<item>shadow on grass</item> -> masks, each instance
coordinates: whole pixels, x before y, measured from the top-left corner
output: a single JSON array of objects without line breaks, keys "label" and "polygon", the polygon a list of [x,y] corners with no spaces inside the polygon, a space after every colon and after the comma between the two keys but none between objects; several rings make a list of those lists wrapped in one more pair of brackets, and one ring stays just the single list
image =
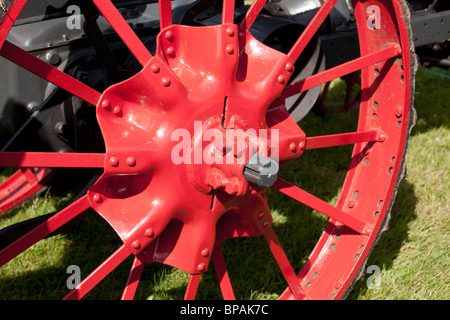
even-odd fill
[{"label": "shadow on grass", "polygon": [[373,271],[367,273],[369,266],[373,265],[378,267],[382,270],[387,270],[391,268],[403,245],[408,240],[408,227],[409,223],[417,218],[415,210],[416,204],[418,200],[414,193],[414,186],[404,179],[400,184],[394,205],[391,210],[391,218],[388,231],[383,232],[372,252],[366,264],[361,281],[357,282],[347,300],[356,299],[363,296],[370,289],[367,284],[368,279],[373,273]]}]

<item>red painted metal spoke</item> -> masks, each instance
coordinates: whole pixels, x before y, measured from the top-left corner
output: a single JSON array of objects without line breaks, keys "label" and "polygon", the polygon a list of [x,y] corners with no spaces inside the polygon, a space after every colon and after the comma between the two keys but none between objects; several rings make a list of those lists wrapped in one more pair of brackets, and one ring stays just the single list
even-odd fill
[{"label": "red painted metal spoke", "polygon": [[308,90],[333,80],[349,74],[379,62],[384,61],[397,56],[401,54],[401,50],[399,46],[392,44],[385,48],[362,57],[358,58],[312,76],[287,86],[282,93],[283,98],[287,98],[294,95]]},{"label": "red painted metal spoke", "polygon": [[195,300],[195,298],[198,288],[201,279],[201,275],[203,274],[191,274],[189,280],[187,288],[185,293],[184,300]]},{"label": "red painted metal spoke", "polygon": [[305,295],[304,291],[301,286],[300,282],[285,253],[276,235],[271,226],[270,225],[264,234],[264,237],[269,246],[269,247],[283,274],[295,299],[305,299]]},{"label": "red painted metal spoke", "polygon": [[43,239],[80,214],[89,208],[90,206],[87,196],[84,196],[79,199],[47,220],[47,221],[41,224],[12,243],[2,250],[0,252],[0,267],[30,247],[38,241]]},{"label": "red painted metal spoke", "polygon": [[97,7],[110,24],[127,46],[142,66],[145,66],[152,56],[148,50],[129,25],[114,5],[110,0],[93,0],[93,2]]},{"label": "red painted metal spoke", "polygon": [[288,56],[295,61],[296,61],[308,44],[312,38],[324,21],[334,7],[338,0],[326,0],[324,4],[321,7],[305,29],[302,33],[299,38],[289,52]]},{"label": "red painted metal spoke", "polygon": [[212,258],[217,277],[218,277],[219,283],[224,300],[236,300],[234,293],[225,263],[223,255],[220,246],[215,246],[212,256]]},{"label": "red painted metal spoke", "polygon": [[159,6],[160,26],[161,30],[172,25],[172,17],[171,0],[159,0]]},{"label": "red painted metal spoke", "polygon": [[95,90],[45,62],[31,54],[9,42],[6,40],[0,50],[0,54],[7,59],[23,68],[48,81],[93,105],[97,105],[98,102],[102,94]]},{"label": "red painted metal spoke", "polygon": [[351,215],[340,210],[324,201],[289,183],[280,178],[278,178],[274,185],[271,187],[288,196],[325,215],[361,234],[367,234],[369,231],[368,227],[366,223]]},{"label": "red painted metal spoke", "polygon": [[[2,46],[7,36],[7,32],[10,30],[14,23],[16,19],[19,15],[23,8],[27,2],[28,1],[13,1],[10,6],[4,17],[0,23],[0,47]],[[4,31],[7,30],[6,32]]]},{"label": "red painted metal spoke", "polygon": [[29,183],[36,183],[37,181],[36,177],[33,172],[31,168],[21,168],[20,170],[24,175]]},{"label": "red painted metal spoke", "polygon": [[85,295],[91,290],[111,272],[131,254],[131,253],[125,245],[123,245],[116,251],[106,260],[89,275],[67,295],[62,300],[72,300],[81,299]]},{"label": "red painted metal spoke", "polygon": [[51,169],[45,168],[40,168],[35,170],[31,168],[22,168],[17,171],[0,185],[0,213],[1,213],[17,205],[41,189],[48,181],[54,173]]},{"label": "red painted metal spoke", "polygon": [[240,24],[240,27],[249,30],[263,7],[267,1],[268,0],[255,0],[250,7],[247,12],[244,18]]},{"label": "red painted metal spoke", "polygon": [[234,16],[235,0],[223,0],[222,22],[222,24],[233,24],[234,20]]},{"label": "red painted metal spoke", "polygon": [[355,132],[349,133],[345,133],[312,137],[308,137],[306,140],[306,149],[311,149],[331,147],[344,145],[357,143],[368,142],[381,141],[383,136],[378,130],[370,130],[372,131]]},{"label": "red painted metal spoke", "polygon": [[144,268],[145,264],[140,260],[136,257],[135,258],[132,265],[132,266],[127,282],[126,287],[124,291],[121,299],[124,300],[133,300]]},{"label": "red painted metal spoke", "polygon": [[5,167],[41,167],[58,168],[56,167],[65,168],[104,168],[105,154],[83,153],[68,153],[46,152],[0,152],[0,166]]}]

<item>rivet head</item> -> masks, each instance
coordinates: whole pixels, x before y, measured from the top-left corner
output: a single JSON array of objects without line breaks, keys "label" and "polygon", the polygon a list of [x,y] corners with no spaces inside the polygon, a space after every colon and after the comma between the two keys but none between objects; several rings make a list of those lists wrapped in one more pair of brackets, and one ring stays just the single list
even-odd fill
[{"label": "rivet head", "polygon": [[233,37],[235,34],[235,32],[233,28],[232,27],[228,27],[226,30],[226,34],[230,37]]},{"label": "rivet head", "polygon": [[205,271],[206,267],[207,266],[203,263],[201,263],[197,266],[197,270],[200,272],[201,272]]},{"label": "rivet head", "polygon": [[395,113],[398,118],[400,118],[402,116],[403,112],[403,108],[399,106],[398,108],[397,106]]},{"label": "rivet head", "polygon": [[166,54],[170,56],[174,54],[175,51],[174,47],[170,46],[172,47],[168,47],[166,50]]},{"label": "rivet head", "polygon": [[154,73],[158,73],[160,70],[160,68],[158,64],[153,64],[151,67],[152,72]]},{"label": "rivet head", "polygon": [[286,79],[284,75],[279,75],[278,80],[277,78],[278,82],[278,83],[283,84],[286,82]]},{"label": "rivet head", "polygon": [[289,146],[290,151],[292,152],[296,152],[296,150],[297,148],[295,143],[293,141]]},{"label": "rivet head", "polygon": [[292,63],[288,62],[286,65],[286,71],[291,72],[295,71],[294,70],[294,67]]},{"label": "rivet head", "polygon": [[170,79],[167,77],[163,77],[161,81],[161,84],[165,87],[169,87],[171,83]]},{"label": "rivet head", "polygon": [[231,45],[227,45],[226,48],[226,52],[231,55],[232,54],[234,53],[234,47]]},{"label": "rivet head", "polygon": [[116,115],[120,115],[122,111],[120,106],[115,106],[113,110],[113,113]]},{"label": "rivet head", "polygon": [[117,167],[119,165],[119,161],[117,157],[111,157],[109,160],[109,162],[110,166],[115,167]]},{"label": "rivet head", "polygon": [[382,133],[383,134],[379,134],[378,139],[380,142],[384,142],[386,139],[386,135]]},{"label": "rivet head", "polygon": [[266,220],[263,224],[263,228],[268,228],[270,225],[271,224],[267,221]]},{"label": "rivet head", "polygon": [[353,208],[355,205],[355,201],[351,200],[348,202],[348,207],[351,208]]},{"label": "rivet head", "polygon": [[207,257],[209,256],[209,250],[206,248],[201,251],[201,256],[206,258]]},{"label": "rivet head", "polygon": [[138,241],[140,240],[136,240],[134,241],[133,241],[131,245],[133,249],[139,249],[141,246],[140,242]]},{"label": "rivet head", "polygon": [[300,141],[298,145],[301,150],[303,150],[305,147],[305,141],[301,140],[303,141]]},{"label": "rivet head", "polygon": [[155,237],[154,236],[154,232],[153,228],[147,228],[144,233],[145,236],[149,238]]},{"label": "rivet head", "polygon": [[133,167],[136,166],[136,159],[133,157],[128,157],[126,161],[126,162],[129,167]]},{"label": "rivet head", "polygon": [[101,203],[102,201],[102,196],[99,194],[97,193],[93,195],[93,201],[97,203]]},{"label": "rivet head", "polygon": [[166,32],[164,36],[165,36],[165,39],[171,41],[169,40],[173,40],[173,32],[170,30]]},{"label": "rivet head", "polygon": [[258,219],[261,220],[264,218],[265,214],[266,213],[262,212],[258,214]]},{"label": "rivet head", "polygon": [[103,109],[107,109],[106,108],[110,107],[110,103],[109,100],[106,99],[102,101],[101,106]]}]

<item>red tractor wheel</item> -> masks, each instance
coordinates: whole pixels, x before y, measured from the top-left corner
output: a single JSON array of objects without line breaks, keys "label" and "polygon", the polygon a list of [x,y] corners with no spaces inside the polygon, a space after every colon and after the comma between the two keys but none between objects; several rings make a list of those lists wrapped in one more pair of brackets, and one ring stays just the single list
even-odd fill
[{"label": "red tractor wheel", "polygon": [[[221,249],[223,242],[231,238],[263,236],[287,283],[287,289],[279,295],[281,299],[338,299],[346,297],[363,269],[364,264],[379,236],[389,223],[389,213],[400,181],[404,174],[407,143],[414,116],[412,101],[415,62],[412,51],[408,10],[403,0],[352,0],[358,31],[361,54],[359,58],[293,83],[289,81],[294,72],[294,64],[329,14],[338,0],[326,0],[286,55],[261,43],[248,31],[264,5],[265,0],[255,0],[239,25],[234,22],[234,0],[224,0],[221,24],[199,27],[173,24],[170,0],[159,0],[160,30],[157,40],[156,54],[152,55],[109,0],[92,0],[143,68],[139,73],[100,92],[30,54],[5,38],[27,1],[17,0],[6,4],[0,27],[0,55],[96,107],[96,115],[106,147],[106,153],[0,152],[0,165],[4,167],[37,168],[100,168],[104,172],[82,197],[0,251],[0,266],[6,263],[34,244],[70,222],[90,207],[111,225],[124,244],[64,298],[69,299],[81,298],[131,254],[135,258],[122,298],[133,298],[145,263],[160,262],[191,274],[185,294],[186,300],[195,298],[201,276],[213,261],[224,299],[235,297]],[[290,116],[284,99],[359,70],[361,71],[361,101],[355,131],[309,137]],[[328,217],[328,224],[303,268],[295,270],[275,232],[266,194],[270,187]],[[294,161],[302,161],[302,155],[313,149],[342,146],[353,144],[353,152],[348,161],[349,167],[335,206],[294,185],[277,176],[278,166]]]}]

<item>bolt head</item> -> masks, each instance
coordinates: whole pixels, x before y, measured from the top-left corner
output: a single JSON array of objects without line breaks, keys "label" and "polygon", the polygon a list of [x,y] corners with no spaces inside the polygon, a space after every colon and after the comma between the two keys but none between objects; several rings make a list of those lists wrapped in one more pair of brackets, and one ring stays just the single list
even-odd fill
[{"label": "bolt head", "polygon": [[110,104],[109,100],[106,99],[102,101],[101,106],[101,107],[105,109],[109,107],[110,107]]},{"label": "bolt head", "polygon": [[50,53],[48,54],[47,55],[47,60],[51,65],[56,66],[60,64],[61,62],[61,57],[56,53]]},{"label": "bolt head", "polygon": [[136,165],[136,159],[133,157],[128,157],[126,161],[127,165],[130,167],[135,167]]},{"label": "bolt head", "polygon": [[233,28],[232,27],[228,27],[226,30],[226,34],[230,37],[233,37],[235,34],[235,32]]},{"label": "bolt head", "polygon": [[296,148],[297,150],[296,145],[294,142],[292,142],[289,147],[289,148],[291,152],[296,152]]},{"label": "bolt head", "polygon": [[120,105],[119,107],[118,105],[114,107],[113,112],[115,115],[120,115],[122,111]]},{"label": "bolt head", "polygon": [[286,77],[283,75],[279,75],[278,79],[277,79],[279,84],[285,84],[286,80]]},{"label": "bolt head", "polygon": [[291,72],[295,71],[294,70],[294,67],[292,63],[288,62],[286,65],[286,71]]},{"label": "bolt head", "polygon": [[119,164],[119,159],[116,157],[111,157],[109,161],[110,166],[115,167],[117,167]]},{"label": "bolt head", "polygon": [[133,249],[137,249],[136,250],[140,248],[141,246],[140,242],[138,241],[140,240],[136,240],[134,241],[133,241],[131,245]]},{"label": "bolt head", "polygon": [[159,73],[160,69],[159,65],[157,64],[153,64],[151,67],[151,69],[153,73]]},{"label": "bolt head", "polygon": [[207,257],[209,256],[209,250],[206,248],[202,250],[201,255],[201,256],[206,258]]},{"label": "bolt head", "polygon": [[165,39],[170,41],[173,40],[173,32],[170,30],[166,32],[164,36],[165,36]]},{"label": "bolt head", "polygon": [[153,228],[149,228],[145,230],[144,234],[145,236],[150,238],[154,237],[154,232]]},{"label": "bolt head", "polygon": [[166,50],[166,54],[170,56],[174,55],[175,51],[174,47],[170,46],[172,47],[168,47]]},{"label": "bolt head", "polygon": [[64,135],[66,133],[67,125],[63,122],[59,121],[61,122],[56,123],[55,128],[56,133],[60,135]]},{"label": "bolt head", "polygon": [[197,267],[197,270],[200,272],[204,272],[206,269],[206,265],[204,263],[200,263]]},{"label": "bolt head", "polygon": [[167,77],[163,77],[161,81],[161,84],[165,87],[169,87],[171,84],[171,82],[169,78]]},{"label": "bolt head", "polygon": [[306,145],[304,140],[300,141],[298,145],[301,150],[303,150],[304,149]]},{"label": "bolt head", "polygon": [[97,203],[101,203],[102,201],[102,196],[98,193],[97,193],[93,195],[93,201]]}]

